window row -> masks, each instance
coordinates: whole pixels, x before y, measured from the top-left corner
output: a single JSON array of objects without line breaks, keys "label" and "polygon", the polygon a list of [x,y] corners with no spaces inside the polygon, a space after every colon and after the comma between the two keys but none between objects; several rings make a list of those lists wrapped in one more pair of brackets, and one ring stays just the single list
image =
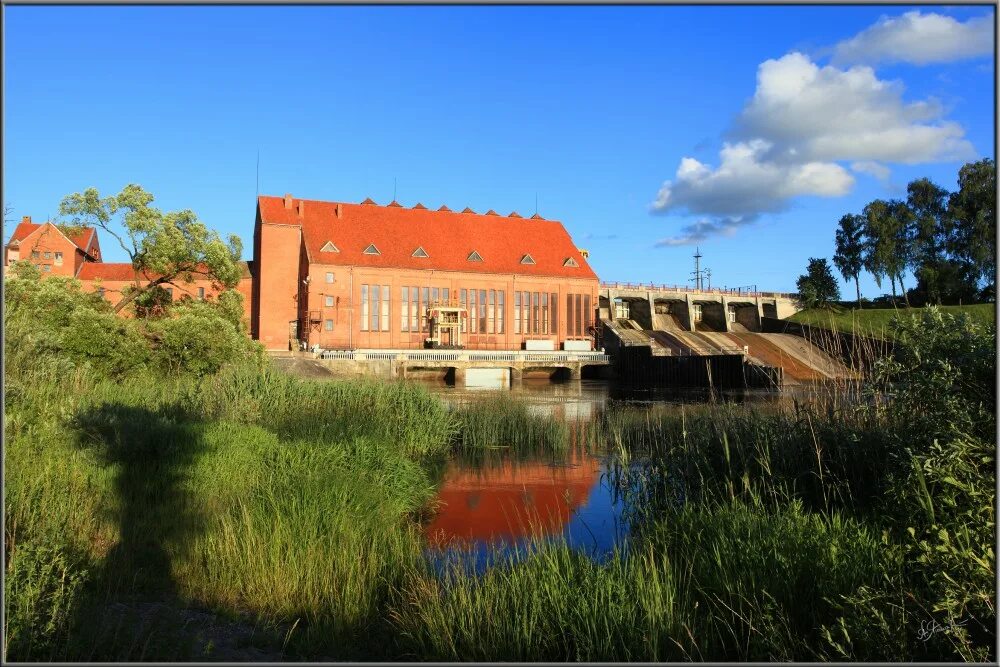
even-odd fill
[{"label": "window row", "polygon": [[[504,290],[462,288],[458,290],[457,305],[465,309],[467,317],[462,320],[462,332],[476,334],[505,334],[506,295]],[[547,335],[558,333],[559,301],[557,293],[515,291],[513,305],[514,333]],[[433,304],[452,303],[452,292],[449,288],[400,286],[399,326],[401,332],[428,333],[430,326],[428,313]],[[389,332],[391,312],[391,293],[389,285],[361,284],[360,289],[360,330]],[[567,336],[586,336],[593,323],[593,313],[591,309],[591,294],[568,294],[566,306]],[[334,296],[325,295],[325,307],[334,306]],[[325,330],[332,330],[332,321],[326,321]]]},{"label": "window row", "polygon": [[521,292],[514,292],[514,334],[545,334],[556,333],[558,329],[557,307],[558,299],[557,293]]},{"label": "window row", "polygon": [[57,266],[63,265],[63,253],[59,252],[45,251],[40,253],[39,251],[32,251],[31,255],[33,259],[43,258],[49,260],[54,259]]}]

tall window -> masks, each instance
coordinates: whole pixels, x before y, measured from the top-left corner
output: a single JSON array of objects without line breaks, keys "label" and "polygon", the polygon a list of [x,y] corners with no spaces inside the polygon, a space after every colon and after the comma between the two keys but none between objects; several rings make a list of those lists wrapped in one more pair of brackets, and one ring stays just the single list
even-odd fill
[{"label": "tall window", "polygon": [[521,291],[514,291],[514,334],[521,334]]},{"label": "tall window", "polygon": [[542,303],[541,305],[542,319],[541,332],[546,334],[549,333],[549,307],[548,300],[549,296],[548,293],[541,293],[541,299]]},{"label": "tall window", "polygon": [[390,331],[390,305],[391,301],[390,294],[390,290],[388,285],[383,285],[381,292],[382,297],[381,314],[381,330],[385,332]]},{"label": "tall window", "polygon": [[496,330],[498,334],[504,334],[505,295],[505,291],[501,290],[497,292],[497,326]]},{"label": "tall window", "polygon": [[531,330],[533,334],[538,334],[540,321],[539,314],[539,292],[532,292],[532,312],[531,316],[532,322],[532,328]]},{"label": "tall window", "polygon": [[200,299],[204,299],[205,295],[205,288],[203,287],[199,287],[198,290],[198,298]]},{"label": "tall window", "polygon": [[487,311],[486,304],[486,290],[479,290],[479,333],[486,333],[486,328]]},{"label": "tall window", "polygon": [[63,262],[63,253],[61,252],[55,252],[55,263],[57,266],[61,266]]},{"label": "tall window", "polygon": [[575,307],[576,335],[581,337],[583,334],[583,316],[582,299],[580,294],[574,295]]},{"label": "tall window", "polygon": [[[467,289],[460,289],[459,305],[463,308],[468,308],[467,299]],[[465,334],[467,327],[466,323],[467,317],[463,317],[461,320],[461,331]],[[466,310],[466,315],[468,312]]]},{"label": "tall window", "polygon": [[401,332],[409,332],[409,287],[404,285],[401,289]]},{"label": "tall window", "polygon": [[416,333],[419,329],[418,288],[414,286],[415,287],[410,287],[410,325],[409,330]]},{"label": "tall window", "polygon": [[495,319],[496,315],[495,306],[495,301],[496,295],[495,290],[489,290],[488,297],[487,331],[487,333],[495,333]]},{"label": "tall window", "polygon": [[421,291],[422,300],[420,306],[421,331],[426,333],[429,329],[427,317],[427,311],[429,304],[430,289],[428,287],[424,287]]},{"label": "tall window", "polygon": [[361,305],[361,331],[368,331],[369,303],[368,298],[369,300],[368,284],[361,284],[361,291],[360,301]]},{"label": "tall window", "polygon": [[370,331],[379,331],[380,298],[380,285],[372,285],[370,288]]},{"label": "tall window", "polygon": [[325,276],[325,282],[331,285],[334,281],[334,273],[330,272],[327,272]]},{"label": "tall window", "polygon": [[326,295],[325,298],[325,306],[328,307],[333,307],[334,305],[334,296],[330,295]]},{"label": "tall window", "polygon": [[567,336],[571,336],[575,335],[575,324],[573,304],[574,300],[572,294],[568,294],[566,302],[566,314]]},{"label": "tall window", "polygon": [[470,290],[470,305],[469,309],[470,315],[469,319],[470,323],[470,333],[478,333],[478,294],[477,290]]},{"label": "tall window", "polygon": [[334,325],[334,323],[332,319],[326,319],[325,322],[324,327],[326,331],[333,331]]},{"label": "tall window", "polygon": [[434,303],[440,301],[440,292],[439,288],[435,287],[431,289],[431,303]]},{"label": "tall window", "polygon": [[522,292],[522,329],[524,334],[530,334],[530,323],[529,316],[531,311],[530,306],[530,292]]},{"label": "tall window", "polygon": [[442,288],[442,298],[445,302],[449,302],[450,298],[449,294],[451,289],[447,288]]},{"label": "tall window", "polygon": [[583,307],[584,311],[583,313],[584,329],[582,335],[588,335],[589,330],[592,325],[593,313],[591,306],[591,296],[587,294],[583,296]]},{"label": "tall window", "polygon": [[558,333],[558,306],[557,293],[550,293],[550,306],[551,320],[550,324],[552,333]]}]

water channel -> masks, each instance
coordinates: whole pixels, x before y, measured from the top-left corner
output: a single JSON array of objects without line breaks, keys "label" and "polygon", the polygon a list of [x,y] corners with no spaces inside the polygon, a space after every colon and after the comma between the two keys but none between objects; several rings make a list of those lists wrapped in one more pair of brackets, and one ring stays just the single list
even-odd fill
[{"label": "water channel", "polygon": [[[616,491],[610,454],[602,453],[601,443],[586,443],[586,424],[611,403],[645,406],[703,403],[711,399],[707,391],[698,390],[636,389],[600,379],[560,383],[526,380],[511,389],[491,387],[462,388],[436,383],[425,383],[429,389],[452,407],[497,392],[513,395],[526,403],[532,412],[566,421],[571,441],[566,452],[528,457],[499,454],[492,459],[471,461],[457,457],[448,462],[439,487],[436,512],[425,525],[428,558],[440,565],[457,564],[482,572],[497,559],[519,558],[535,537],[565,541],[568,546],[600,561],[618,549],[627,548],[628,528],[621,494]],[[788,393],[746,391],[716,395],[714,400],[771,403],[790,399]]]}]

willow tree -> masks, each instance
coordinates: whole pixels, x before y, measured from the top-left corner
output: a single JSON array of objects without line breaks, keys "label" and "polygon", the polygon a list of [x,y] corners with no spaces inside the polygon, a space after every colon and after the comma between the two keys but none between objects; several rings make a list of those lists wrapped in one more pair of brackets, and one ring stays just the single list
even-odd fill
[{"label": "willow tree", "polygon": [[98,227],[117,241],[129,258],[133,268],[134,286],[123,295],[113,309],[118,312],[137,299],[169,285],[192,282],[197,278],[208,279],[226,288],[236,287],[242,275],[240,260],[242,245],[240,239],[232,234],[225,243],[216,231],[208,229],[191,210],[164,213],[151,205],[155,197],[138,185],[129,183],[116,195],[102,198],[96,188],[90,188],[81,193],[74,193],[64,198],[60,205],[59,214],[72,217],[72,224]]}]

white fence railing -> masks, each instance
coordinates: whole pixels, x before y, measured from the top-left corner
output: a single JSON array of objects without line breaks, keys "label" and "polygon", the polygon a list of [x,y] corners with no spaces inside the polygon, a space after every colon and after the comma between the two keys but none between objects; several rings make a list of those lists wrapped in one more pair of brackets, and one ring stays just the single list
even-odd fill
[{"label": "white fence railing", "polygon": [[610,356],[599,352],[573,351],[540,352],[536,351],[433,351],[429,350],[419,351],[403,351],[385,350],[375,351],[355,350],[322,350],[317,357],[324,360],[383,361],[464,362],[500,362],[567,363],[576,362],[604,364],[610,363]]}]

